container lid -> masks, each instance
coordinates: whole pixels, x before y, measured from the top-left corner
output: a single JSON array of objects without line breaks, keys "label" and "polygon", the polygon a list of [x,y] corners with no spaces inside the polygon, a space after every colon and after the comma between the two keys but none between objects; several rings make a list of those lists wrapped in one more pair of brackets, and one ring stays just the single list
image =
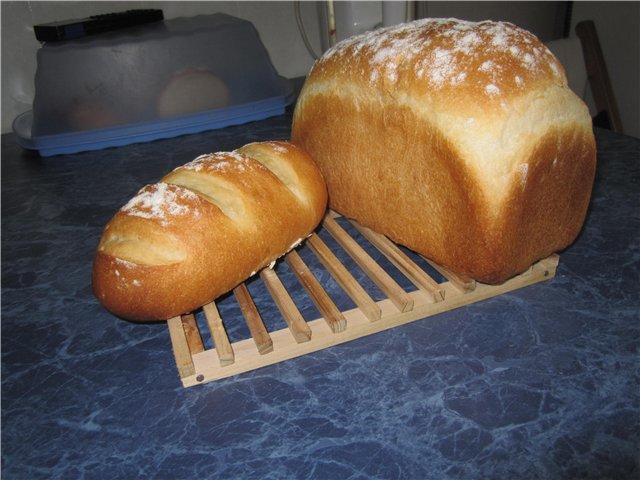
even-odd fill
[{"label": "container lid", "polygon": [[282,114],[287,106],[293,102],[294,92],[292,83],[288,80],[280,77],[282,94],[261,100],[220,108],[213,110],[163,119],[121,125],[113,127],[59,134],[32,136],[33,112],[27,111],[17,116],[13,123],[13,131],[17,136],[19,144],[26,149],[38,151],[42,156],[48,156],[98,150],[110,147],[115,147],[196,133],[259,120]]}]

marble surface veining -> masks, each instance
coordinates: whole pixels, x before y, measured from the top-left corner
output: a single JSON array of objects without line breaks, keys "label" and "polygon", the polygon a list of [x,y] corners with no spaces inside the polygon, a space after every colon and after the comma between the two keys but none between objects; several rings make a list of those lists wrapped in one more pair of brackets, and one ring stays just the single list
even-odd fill
[{"label": "marble surface veining", "polygon": [[[640,140],[597,130],[599,164],[591,208],[581,237],[562,254],[557,276],[550,281],[279,364],[230,378],[186,389],[181,386],[172,354],[167,328],[162,324],[133,324],[113,317],[96,302],[90,287],[91,261],[104,224],[139,188],[202,153],[233,149],[251,141],[288,138],[291,117],[289,113],[272,119],[206,133],[90,153],[44,158],[21,151],[12,135],[2,135],[2,472],[6,479],[193,479],[216,478],[239,479],[640,479],[640,324],[639,320],[640,200]],[[332,295],[342,295],[330,278],[318,274]],[[301,306],[305,317],[316,317],[312,303]],[[228,327],[231,335],[243,335],[241,322]],[[222,301],[221,310],[233,315],[230,299]],[[278,321],[265,307],[265,323]],[[257,281],[249,285],[266,302]],[[306,246],[299,250],[304,259],[311,258]],[[275,267],[287,278],[286,263]]]}]

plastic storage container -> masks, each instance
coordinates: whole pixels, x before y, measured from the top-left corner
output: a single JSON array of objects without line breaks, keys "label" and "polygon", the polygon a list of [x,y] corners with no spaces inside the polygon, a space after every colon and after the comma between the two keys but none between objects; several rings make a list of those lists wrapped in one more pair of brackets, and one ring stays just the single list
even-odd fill
[{"label": "plastic storage container", "polygon": [[277,74],[252,23],[224,14],[215,14],[175,19],[70,41],[44,44],[38,52],[33,109],[15,118],[13,127],[23,147],[39,151],[43,156],[99,149],[183,135],[261,119],[280,114],[293,99],[292,83]]}]

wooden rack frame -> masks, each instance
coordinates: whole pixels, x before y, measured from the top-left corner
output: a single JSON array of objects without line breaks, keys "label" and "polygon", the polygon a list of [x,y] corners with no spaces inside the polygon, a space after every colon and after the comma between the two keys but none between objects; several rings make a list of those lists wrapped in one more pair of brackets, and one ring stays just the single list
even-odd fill
[{"label": "wooden rack frame", "polygon": [[280,311],[287,327],[273,332],[268,332],[245,284],[238,286],[233,292],[251,334],[249,338],[230,343],[215,301],[204,306],[203,311],[214,348],[206,349],[203,334],[193,313],[168,319],[168,328],[179,375],[185,387],[196,385],[239,374],[323,349],[492,297],[539,282],[554,278],[559,259],[559,255],[553,255],[534,264],[524,273],[498,286],[485,285],[453,274],[424,258],[445,280],[439,283],[435,280],[395,244],[385,237],[354,222],[350,222],[362,236],[384,255],[418,289],[406,292],[336,220],[337,215],[331,211],[325,218],[322,226],[387,297],[376,302],[340,261],[323,240],[315,232],[307,241],[308,246],[357,307],[341,312],[295,249],[289,252],[284,259],[322,316],[314,320],[306,321],[274,269],[265,268],[258,274]]}]

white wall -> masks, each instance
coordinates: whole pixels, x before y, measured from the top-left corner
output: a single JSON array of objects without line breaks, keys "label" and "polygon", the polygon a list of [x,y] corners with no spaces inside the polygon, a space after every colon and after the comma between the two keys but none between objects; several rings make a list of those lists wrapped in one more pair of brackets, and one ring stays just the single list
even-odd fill
[{"label": "white wall", "polygon": [[[217,2],[143,1],[121,2],[31,1],[9,2],[3,1],[1,5],[2,69],[2,133],[11,132],[11,123],[17,114],[30,109],[34,93],[33,81],[36,67],[36,52],[39,46],[31,28],[34,24],[135,8],[161,8],[167,18],[207,13],[222,12],[252,21],[258,31],[275,67],[281,75],[288,77],[304,76],[314,62],[305,47],[297,27],[292,1],[235,1]],[[597,27],[626,133],[640,138],[640,2],[578,1],[573,3],[573,26],[582,19],[593,19]],[[446,2],[421,2],[423,10],[428,16],[456,16],[460,18],[508,20],[530,29],[545,42],[558,33],[558,11],[562,2]],[[315,51],[320,53],[321,49],[318,15],[318,2],[302,1],[301,11],[309,39]]]}]

